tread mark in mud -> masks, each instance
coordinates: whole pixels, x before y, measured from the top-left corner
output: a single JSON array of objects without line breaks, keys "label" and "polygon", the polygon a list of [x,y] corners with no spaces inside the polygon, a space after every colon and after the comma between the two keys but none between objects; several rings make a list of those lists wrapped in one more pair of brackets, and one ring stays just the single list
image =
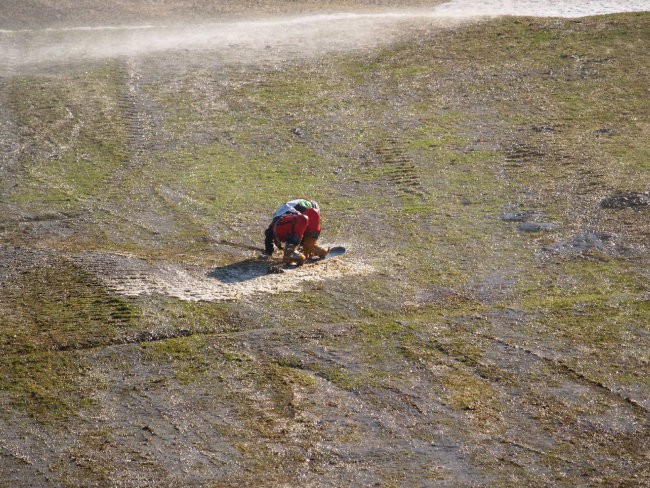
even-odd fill
[{"label": "tread mark in mud", "polygon": [[86,348],[110,339],[112,335],[131,328],[140,315],[139,309],[126,300],[111,294],[95,275],[64,258],[48,257],[41,266],[33,267],[31,263],[18,263],[4,283],[0,282],[3,293],[0,299],[0,306],[4,309],[13,309],[25,335],[53,350],[62,350]]},{"label": "tread mark in mud", "polygon": [[[554,367],[574,380],[586,385],[621,401],[635,410],[646,415],[650,412],[646,407],[632,398],[611,389],[601,382],[590,378],[558,359],[548,357],[526,347],[516,344],[511,343],[503,339],[480,333],[473,333],[478,337],[491,341],[505,348],[520,351]],[[458,354],[451,350],[442,343],[433,341],[432,347],[449,357],[459,362],[472,369],[476,375],[486,380],[490,381],[492,379],[482,374],[478,367],[482,364],[472,359]]]},{"label": "tread mark in mud", "polygon": [[382,168],[382,175],[384,175],[394,190],[399,194],[405,194],[424,197],[428,194],[422,185],[417,167],[407,153],[403,142],[396,138],[391,137],[381,141],[376,150],[378,158],[378,162]]},{"label": "tread mark in mud", "polygon": [[6,106],[7,101],[5,93],[6,87],[6,82],[0,78],[0,169],[2,173],[2,177],[0,180],[0,186],[10,187],[13,181],[14,166],[16,163],[20,149],[19,133],[16,125],[13,121]]},{"label": "tread mark in mud", "polygon": [[149,101],[147,96],[142,89],[144,83],[141,79],[134,60],[129,59],[123,69],[124,92],[120,97],[118,103],[124,115],[128,129],[128,142],[132,153],[131,160],[133,165],[138,166],[143,158],[155,147],[156,134],[154,129],[155,125],[155,115],[152,110],[153,104]]},{"label": "tread mark in mud", "polygon": [[576,161],[564,154],[555,147],[548,147],[544,144],[540,146],[516,143],[506,150],[505,161],[505,166],[512,168],[520,168],[527,165],[545,163],[557,166],[574,166]]},{"label": "tread mark in mud", "polygon": [[592,195],[595,191],[605,189],[610,189],[611,187],[605,183],[605,173],[586,168],[581,168],[576,171],[579,178],[575,193],[578,195]]},{"label": "tread mark in mud", "polygon": [[185,329],[175,329],[173,330],[164,332],[148,331],[144,331],[123,337],[81,344],[73,344],[63,345],[53,348],[53,350],[60,351],[83,350],[143,343],[151,343],[180,338],[194,336],[214,336],[220,333],[212,330],[205,329],[192,331]]},{"label": "tread mark in mud", "polygon": [[[524,144],[515,144],[506,152],[505,161],[505,167],[514,169],[519,168],[524,168],[530,165],[538,165],[541,163],[547,163],[557,166],[571,166],[575,167],[578,163],[574,160],[563,154],[555,148],[551,151],[545,151],[545,149]],[[576,170],[576,174],[579,176],[578,183],[574,191],[575,194],[580,196],[593,194],[597,190],[610,188],[605,183],[605,178],[604,173],[595,171],[588,167],[581,167]]]},{"label": "tread mark in mud", "polygon": [[538,149],[523,145],[515,145],[507,151],[505,159],[507,164],[506,165],[510,167],[519,167],[535,161],[539,161],[545,157],[545,154]]}]

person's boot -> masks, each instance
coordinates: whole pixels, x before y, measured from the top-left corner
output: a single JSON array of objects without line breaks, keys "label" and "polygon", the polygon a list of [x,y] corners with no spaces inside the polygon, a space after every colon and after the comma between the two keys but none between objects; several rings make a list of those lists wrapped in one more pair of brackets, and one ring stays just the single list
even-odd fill
[{"label": "person's boot", "polygon": [[263,252],[264,254],[269,256],[273,255],[274,251],[274,238],[273,233],[272,226],[269,226],[265,231],[265,249]]},{"label": "person's boot", "polygon": [[296,251],[295,245],[287,244],[284,250],[283,259],[283,264],[287,265],[291,264],[295,264],[300,267],[307,259],[305,255],[297,250]]},{"label": "person's boot", "polygon": [[325,258],[330,251],[330,247],[324,248],[316,244],[318,238],[310,237],[304,237],[302,245],[303,247],[303,252],[308,260],[316,256],[321,259]]}]

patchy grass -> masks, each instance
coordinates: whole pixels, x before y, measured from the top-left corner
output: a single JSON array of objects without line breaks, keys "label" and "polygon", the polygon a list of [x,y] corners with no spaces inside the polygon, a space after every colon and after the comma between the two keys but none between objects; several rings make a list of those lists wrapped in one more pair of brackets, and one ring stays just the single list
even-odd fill
[{"label": "patchy grass", "polygon": [[21,127],[22,135],[30,139],[30,145],[23,153],[26,176],[17,190],[12,193],[12,200],[19,204],[28,205],[33,210],[39,209],[45,204],[48,210],[66,210],[83,206],[82,200],[89,198],[103,199],[105,193],[112,185],[111,177],[116,169],[128,162],[130,155],[127,139],[128,125],[121,109],[123,97],[121,72],[111,67],[107,67],[83,73],[74,73],[53,77],[20,77],[12,79],[8,87],[8,95],[11,102],[9,107]]},{"label": "patchy grass", "polygon": [[0,389],[3,395],[8,394],[10,400],[8,412],[19,412],[27,415],[39,423],[49,425],[63,425],[78,415],[79,411],[93,405],[88,391],[83,388],[82,383],[86,368],[82,358],[73,353],[42,351],[17,354],[5,354],[1,360]]},{"label": "patchy grass", "polygon": [[12,309],[0,318],[0,342],[3,353],[7,354],[84,348],[107,343],[136,325],[140,316],[140,311],[134,303],[106,292],[93,275],[70,262],[58,261],[46,266],[25,270],[18,279],[7,286],[4,291],[4,303],[11,304]]},{"label": "patchy grass", "polygon": [[[647,13],[573,20],[501,19],[449,29],[424,28],[398,44],[368,52],[333,55],[316,61],[287,63],[282,69],[197,68],[191,72],[163,73],[141,67],[140,79],[117,62],[59,76],[14,77],[7,82],[8,111],[21,130],[17,185],[6,195],[13,213],[0,218],[3,244],[41,246],[60,258],[10,275],[1,268],[0,343],[3,352],[1,384],[13,410],[23,410],[41,422],[77,415],[88,424],[81,411],[103,387],[85,393],[78,382],[88,372],[75,347],[116,347],[125,372],[144,353],[147,367],[170,376],[156,385],[156,395],[119,390],[118,401],[129,414],[155,411],[185,414],[184,430],[170,422],[168,436],[151,442],[195,460],[184,446],[202,446],[201,462],[192,468],[197,483],[216,481],[215,473],[234,484],[249,484],[267,473],[270,484],[329,482],[334,485],[417,484],[433,457],[451,467],[429,473],[451,484],[585,484],[617,479],[629,484],[646,481],[648,473],[631,474],[630,466],[641,468],[647,392],[647,266],[647,211],[602,209],[598,202],[613,192],[648,190],[648,107],[646,101]],[[305,195],[320,201],[324,219],[323,241],[349,245],[349,258],[375,265],[378,273],[307,285],[302,292],[252,297],[231,303],[187,303],[156,295],[129,300],[115,296],[90,272],[70,263],[66,253],[94,250],[131,253],[158,262],[203,263],[206,267],[250,256],[215,246],[222,239],[259,243],[272,211],[287,198]],[[611,235],[612,246],[598,252],[552,255],[541,248],[589,232]],[[104,483],[111,475],[110,457],[142,450],[140,426],[122,452],[118,446],[94,472],[90,456],[80,459],[78,470]],[[499,217],[507,211],[533,212],[534,219],[559,224],[551,233],[525,233]],[[166,469],[165,456],[156,450],[161,484],[179,482]],[[119,344],[138,340],[139,354]],[[174,398],[187,399],[188,411],[181,412]],[[223,476],[222,470],[237,465],[246,469]],[[197,434],[189,425],[215,425]]]},{"label": "patchy grass", "polygon": [[205,357],[205,350],[206,340],[204,336],[194,335],[194,336],[169,339],[145,344],[147,355],[149,360],[155,362],[171,362],[175,368],[175,377],[182,383],[186,384],[192,382],[200,381],[207,370],[210,363]]},{"label": "patchy grass", "polygon": [[4,286],[1,303],[4,311],[0,318],[0,346],[2,371],[0,391],[9,392],[11,409],[22,410],[40,422],[64,421],[92,403],[88,392],[82,386],[86,366],[82,355],[74,350],[109,344],[129,331],[137,324],[140,312],[137,306],[127,300],[108,294],[90,273],[64,260],[60,260],[43,267],[35,267],[25,270],[13,281]]}]

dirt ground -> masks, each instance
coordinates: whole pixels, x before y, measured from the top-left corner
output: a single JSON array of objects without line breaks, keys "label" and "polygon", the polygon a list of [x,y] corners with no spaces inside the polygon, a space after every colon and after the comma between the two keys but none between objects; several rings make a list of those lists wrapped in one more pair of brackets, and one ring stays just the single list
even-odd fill
[{"label": "dirt ground", "polygon": [[357,11],[377,11],[381,9],[431,7],[443,2],[439,0],[361,0],[354,1],[312,0],[299,0],[284,2],[273,0],[243,0],[235,2],[222,0],[182,0],[176,1],[142,0],[134,1],[118,0],[108,4],[90,0],[71,1],[33,0],[4,0],[2,7],[3,15],[0,21],[0,29],[25,29],[63,27],[71,27],[83,25],[118,25],[124,23],[160,23],[192,21],[217,21],[226,18],[236,18],[285,14],[303,14],[307,13],[350,10]]},{"label": "dirt ground", "polygon": [[[281,486],[639,486],[649,485],[650,203],[649,13],[633,13],[572,19],[515,17],[446,23],[434,18],[321,18],[318,30],[308,21],[277,22],[281,14],[336,12],[342,2],[148,2],[111,4],[111,20],[166,24],[183,16],[183,28],[151,30],[157,43],[201,33],[201,44],[123,51],[117,47],[146,42],[137,31],[65,30],[75,26],[107,26],[107,8],[88,2],[3,2],[0,29],[32,31],[0,32],[0,48],[7,50],[0,85],[0,485],[16,487]],[[345,255],[280,274],[266,273],[280,258],[264,259],[259,251],[270,215],[285,200],[304,195],[317,199],[323,211],[323,243],[347,247]],[[244,35],[228,41],[204,26],[225,16]],[[353,2],[360,13],[395,8],[394,2]],[[52,48],[52,56],[24,58],[25,45]],[[247,23],[270,15],[273,25]],[[424,7],[441,2],[412,2],[409,6]]]}]

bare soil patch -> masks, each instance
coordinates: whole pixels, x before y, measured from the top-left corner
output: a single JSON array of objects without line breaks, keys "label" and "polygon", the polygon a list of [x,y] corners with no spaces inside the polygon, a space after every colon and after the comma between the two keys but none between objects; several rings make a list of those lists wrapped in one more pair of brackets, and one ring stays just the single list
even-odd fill
[{"label": "bare soil patch", "polygon": [[280,261],[261,257],[252,257],[224,266],[212,268],[171,263],[152,263],[128,255],[88,253],[77,257],[80,264],[96,274],[108,288],[116,293],[127,296],[160,295],[191,301],[235,300],[250,297],[257,294],[272,294],[301,291],[303,283],[335,280],[347,276],[361,275],[373,272],[373,268],[358,261],[348,259],[334,258],[307,264],[280,274],[269,273],[269,269]]}]

